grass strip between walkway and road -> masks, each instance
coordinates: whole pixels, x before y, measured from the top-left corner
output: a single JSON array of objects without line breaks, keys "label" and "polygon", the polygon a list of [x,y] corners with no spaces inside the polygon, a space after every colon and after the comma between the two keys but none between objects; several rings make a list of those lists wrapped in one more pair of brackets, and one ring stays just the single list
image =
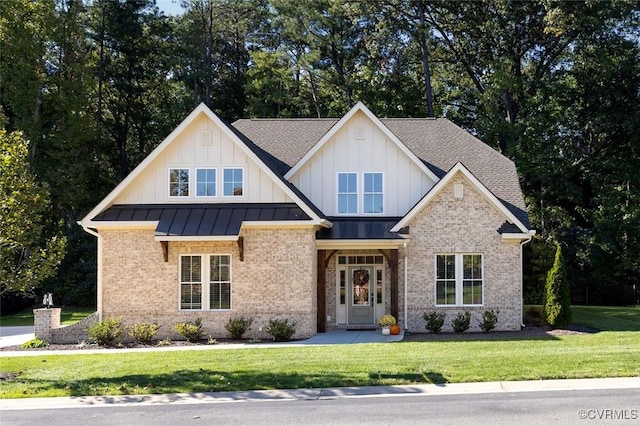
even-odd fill
[{"label": "grass strip between walkway and road", "polygon": [[450,383],[492,381],[640,376],[640,340],[637,332],[601,332],[592,334],[517,340],[399,342],[372,344],[270,348],[251,347],[236,349],[193,351],[160,351],[137,353],[118,353],[75,355],[50,355],[19,357],[0,357],[0,369],[4,377],[9,372],[16,376],[0,381],[0,398],[36,397],[225,391],[383,385],[403,385],[421,383]]}]

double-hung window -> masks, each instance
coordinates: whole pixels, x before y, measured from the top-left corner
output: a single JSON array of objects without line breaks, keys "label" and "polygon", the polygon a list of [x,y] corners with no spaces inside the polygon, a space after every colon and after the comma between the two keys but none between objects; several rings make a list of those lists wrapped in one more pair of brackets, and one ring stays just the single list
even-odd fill
[{"label": "double-hung window", "polygon": [[357,173],[338,173],[338,214],[358,214],[358,204],[357,202],[358,196]]},{"label": "double-hung window", "polygon": [[244,195],[244,183],[243,168],[224,168],[223,171],[223,196],[228,197],[240,197]]},{"label": "double-hung window", "polygon": [[216,197],[216,168],[197,168],[196,171],[196,197]]},{"label": "double-hung window", "polygon": [[169,170],[169,197],[189,197],[189,168],[173,168]]},{"label": "double-hung window", "polygon": [[436,305],[445,306],[483,305],[483,259],[481,254],[438,254],[436,257]]},{"label": "double-hung window", "polygon": [[364,182],[363,203],[363,213],[368,214],[379,214],[383,213],[383,184],[382,173],[363,173]]},{"label": "double-hung window", "polygon": [[231,256],[227,254],[216,254],[214,255],[184,255],[180,257],[180,310],[231,310]]}]

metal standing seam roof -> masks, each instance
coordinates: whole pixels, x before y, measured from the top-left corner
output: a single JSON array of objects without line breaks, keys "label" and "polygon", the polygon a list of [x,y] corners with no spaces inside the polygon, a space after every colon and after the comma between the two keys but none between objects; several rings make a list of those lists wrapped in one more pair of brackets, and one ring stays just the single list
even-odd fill
[{"label": "metal standing seam roof", "polygon": [[366,239],[385,240],[385,239],[394,240],[403,239],[398,233],[388,231],[402,218],[398,217],[364,218],[360,217],[347,218],[339,217],[330,217],[329,219],[333,225],[331,228],[327,228],[317,231],[316,238],[319,240],[362,240]]},{"label": "metal standing seam roof", "polygon": [[237,236],[244,221],[306,221],[311,219],[301,208],[293,203],[212,204],[128,205],[115,205],[102,212],[91,220],[98,222],[103,221],[143,221],[158,222],[155,232],[155,236]]},{"label": "metal standing seam roof", "polygon": [[[384,119],[380,121],[441,179],[456,163],[460,162],[476,177],[529,229],[530,225],[515,165],[512,161],[452,122],[444,118],[398,118]],[[277,171],[283,175],[301,159],[340,119],[242,119],[232,123],[236,130],[245,135],[259,148],[272,157],[277,159]]]}]

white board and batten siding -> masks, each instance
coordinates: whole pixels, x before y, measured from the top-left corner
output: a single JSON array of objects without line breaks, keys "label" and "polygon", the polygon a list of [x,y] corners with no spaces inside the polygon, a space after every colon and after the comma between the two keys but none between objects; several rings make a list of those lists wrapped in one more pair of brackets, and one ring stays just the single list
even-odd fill
[{"label": "white board and batten siding", "polygon": [[[288,202],[292,201],[254,161],[214,123],[206,115],[202,114],[193,120],[151,164],[143,170],[127,188],[114,200],[114,204],[159,204],[182,203],[257,203]],[[242,168],[244,176],[244,195],[236,197],[224,197],[222,192],[223,168]],[[196,197],[196,168],[216,168],[217,188],[215,197]],[[188,197],[169,197],[169,169],[186,169],[190,171],[190,189]]]},{"label": "white board and batten siding", "polygon": [[320,150],[289,179],[297,187],[317,206],[328,216],[337,216],[337,174],[344,172],[353,172],[358,173],[359,206],[362,202],[362,173],[383,173],[384,212],[381,216],[404,216],[424,195],[434,185],[434,181],[422,170],[362,112],[358,112],[336,132],[334,136],[324,144]]}]

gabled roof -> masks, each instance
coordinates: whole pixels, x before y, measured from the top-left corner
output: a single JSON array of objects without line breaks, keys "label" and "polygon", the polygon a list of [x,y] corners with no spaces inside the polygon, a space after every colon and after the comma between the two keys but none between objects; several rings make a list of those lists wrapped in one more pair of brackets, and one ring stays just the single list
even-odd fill
[{"label": "gabled roof", "polygon": [[529,230],[491,191],[466,168],[462,163],[458,162],[444,175],[440,181],[436,183],[426,195],[391,229],[391,232],[397,232],[408,224],[422,209],[442,191],[457,173],[461,173],[498,211],[502,213],[509,223],[516,226],[519,231],[523,234],[528,234]]},{"label": "gabled roof", "polygon": [[[383,119],[379,120],[385,130],[389,132],[420,160],[436,177],[435,181],[441,179],[459,161],[526,227],[530,226],[515,164],[509,159],[445,118]],[[277,171],[284,175],[289,175],[291,169],[303,159],[322,139],[326,139],[326,134],[338,127],[339,119],[242,119],[233,123],[235,128],[244,134],[265,152],[277,158]]]},{"label": "gabled roof", "polygon": [[99,214],[112,205],[117,198],[162,152],[168,148],[171,144],[200,114],[204,114],[224,132],[250,158],[255,162],[262,171],[272,178],[275,184],[300,206],[313,222],[325,225],[326,222],[317,208],[311,203],[276,171],[273,166],[266,163],[270,160],[260,153],[253,144],[235,129],[217,116],[202,102],[198,107],[193,110],[171,134],[164,139],[127,177],[92,210],[81,221],[82,226],[91,226],[93,219]]}]

